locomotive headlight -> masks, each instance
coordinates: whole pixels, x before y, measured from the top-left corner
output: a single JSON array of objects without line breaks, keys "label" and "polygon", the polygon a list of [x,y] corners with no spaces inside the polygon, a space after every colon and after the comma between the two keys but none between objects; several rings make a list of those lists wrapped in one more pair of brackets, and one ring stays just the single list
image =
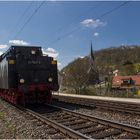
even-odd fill
[{"label": "locomotive headlight", "polygon": [[23,79],[24,78],[20,79],[20,83],[24,83],[26,81]]},{"label": "locomotive headlight", "polygon": [[52,60],[51,63],[53,65],[57,64],[57,61],[56,60]]},{"label": "locomotive headlight", "polygon": [[50,77],[49,79],[48,77],[48,81],[51,82],[54,80]]},{"label": "locomotive headlight", "polygon": [[35,55],[34,54],[36,53],[35,50],[31,50],[31,54]]}]

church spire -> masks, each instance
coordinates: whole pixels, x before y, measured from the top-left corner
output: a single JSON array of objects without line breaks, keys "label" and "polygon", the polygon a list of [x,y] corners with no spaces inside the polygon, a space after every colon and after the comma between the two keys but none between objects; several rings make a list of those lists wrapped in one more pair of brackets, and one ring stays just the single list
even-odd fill
[{"label": "church spire", "polygon": [[91,44],[91,55],[90,53],[92,61],[94,61],[95,58],[94,58],[92,46],[92,41]]}]

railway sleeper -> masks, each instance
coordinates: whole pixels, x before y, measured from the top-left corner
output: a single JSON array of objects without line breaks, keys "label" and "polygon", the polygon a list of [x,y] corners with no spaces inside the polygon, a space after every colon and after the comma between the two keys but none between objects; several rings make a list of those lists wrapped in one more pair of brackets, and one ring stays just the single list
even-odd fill
[{"label": "railway sleeper", "polygon": [[63,123],[69,121],[74,121],[78,118],[75,117],[70,118],[61,120],[56,121],[59,123]]},{"label": "railway sleeper", "polygon": [[[129,107],[130,108],[126,107],[123,107],[125,106],[121,107],[119,105],[119,108],[117,104],[115,107],[112,103],[113,107],[112,109],[115,109],[113,108],[120,110],[124,110],[124,109],[129,111],[127,112],[136,111],[140,111],[139,109],[134,109],[136,108],[133,109]],[[105,107],[110,109],[111,104],[110,106],[109,104],[102,106],[101,104],[97,104],[97,107]]]},{"label": "railway sleeper", "polygon": [[60,116],[62,115],[55,117],[52,118],[52,117],[49,118],[56,121],[60,119],[67,119],[72,117],[70,115]]},{"label": "railway sleeper", "polygon": [[95,124],[92,123],[88,124],[83,123],[85,124],[77,125],[71,126],[70,125],[71,129],[77,130],[86,128],[91,127]]},{"label": "railway sleeper", "polygon": [[65,113],[60,112],[56,114],[47,113],[49,114],[45,114],[43,115],[47,115],[48,118],[55,118],[63,116]]},{"label": "railway sleeper", "polygon": [[95,126],[97,127],[92,127],[88,129],[80,131],[84,134],[88,134],[93,133],[99,131],[104,130],[108,127],[104,126],[99,127]]},{"label": "railway sleeper", "polygon": [[66,122],[62,124],[65,125],[74,125],[84,123],[88,122],[84,120],[74,120],[76,121]]},{"label": "railway sleeper", "polygon": [[57,133],[59,133],[54,129],[52,130],[47,131],[47,132],[49,135],[53,135]]},{"label": "railway sleeper", "polygon": [[97,134],[93,134],[92,137],[96,139],[101,139],[114,135],[120,135],[118,134],[122,133],[122,131],[117,129],[113,130],[108,131],[110,132],[104,131],[103,131]]},{"label": "railway sleeper", "polygon": [[139,137],[133,134],[127,134],[129,135],[121,136],[120,135],[119,139],[138,139]]},{"label": "railway sleeper", "polygon": [[61,135],[57,135],[51,136],[51,139],[56,139],[57,140],[62,139],[66,139],[68,138],[64,136],[60,134]]}]

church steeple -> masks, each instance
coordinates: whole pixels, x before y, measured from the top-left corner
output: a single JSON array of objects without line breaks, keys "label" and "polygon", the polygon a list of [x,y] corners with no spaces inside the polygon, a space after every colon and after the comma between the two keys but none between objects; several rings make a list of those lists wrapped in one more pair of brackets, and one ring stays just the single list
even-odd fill
[{"label": "church steeple", "polygon": [[91,51],[90,56],[91,54],[91,59],[94,61],[95,58],[94,58],[92,46],[92,41],[91,43]]}]

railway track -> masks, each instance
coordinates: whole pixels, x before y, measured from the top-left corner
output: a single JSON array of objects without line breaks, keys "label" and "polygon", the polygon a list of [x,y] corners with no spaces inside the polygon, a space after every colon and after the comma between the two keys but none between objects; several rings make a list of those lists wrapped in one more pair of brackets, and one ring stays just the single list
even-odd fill
[{"label": "railway track", "polygon": [[110,101],[95,99],[91,99],[76,97],[61,96],[57,95],[53,95],[54,100],[55,99],[59,99],[57,100],[62,101],[64,102],[77,104],[86,106],[90,107],[94,107],[102,109],[110,110],[114,111],[118,111],[122,112],[135,114],[140,115],[140,104],[136,103],[130,103],[118,101]]},{"label": "railway track", "polygon": [[[54,139],[88,139],[90,138],[86,136],[81,133],[78,132],[71,129],[70,128],[63,125],[59,123],[53,121],[53,120],[46,117],[37,112],[30,109],[24,108],[20,106],[15,106],[19,109],[25,112],[26,113],[26,117],[30,118],[30,120],[36,122],[34,123],[38,123],[38,125],[45,125],[49,126],[47,131],[47,135],[49,135],[49,138]],[[57,108],[53,109],[53,111],[57,111],[56,110],[56,109]],[[47,107],[46,114],[47,112],[48,114],[48,109]],[[50,112],[52,112],[52,110],[50,110],[49,111]]]},{"label": "railway track", "polygon": [[73,138],[92,139],[105,139],[109,138],[124,139],[139,139],[140,137],[140,128],[138,127],[134,127],[120,123],[103,119],[87,115],[79,113],[74,112],[60,107],[50,105],[49,104],[49,108],[53,108],[49,113],[48,111],[48,105],[46,106],[39,107],[41,106],[35,107],[31,107],[30,109],[27,109],[28,113],[33,116],[38,118],[38,119],[47,123],[63,133],[63,134],[68,135],[69,138]]}]

